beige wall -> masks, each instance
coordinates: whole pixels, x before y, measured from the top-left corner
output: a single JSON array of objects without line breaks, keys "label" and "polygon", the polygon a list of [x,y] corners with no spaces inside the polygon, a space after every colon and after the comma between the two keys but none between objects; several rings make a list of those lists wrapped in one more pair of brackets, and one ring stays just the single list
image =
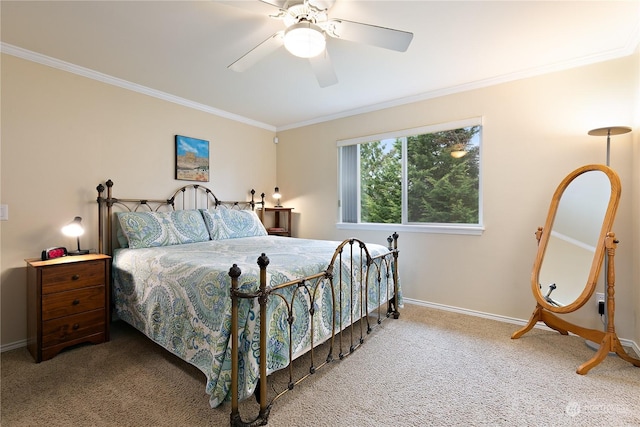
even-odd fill
[{"label": "beige wall", "polygon": [[[605,163],[606,139],[588,136],[589,129],[614,125],[634,126],[635,133],[614,137],[610,164],[621,175],[623,195],[614,230],[622,242],[616,256],[617,288],[617,331],[621,337],[640,343],[637,315],[640,305],[637,288],[639,272],[632,267],[638,256],[638,232],[631,234],[638,226],[638,215],[632,215],[632,201],[638,209],[638,176],[631,173],[640,166],[632,142],[634,138],[637,152],[638,116],[633,114],[638,100],[638,60],[636,56],[503,84],[286,131],[279,133],[277,178],[287,206],[295,207],[295,230],[300,237],[323,238],[345,238],[356,232],[337,229],[337,140],[481,116],[483,120],[482,185],[485,232],[480,236],[469,236],[402,232],[400,239],[401,275],[405,297],[517,319],[528,319],[535,305],[529,281],[536,248],[534,233],[537,227],[543,225],[552,193],[565,175],[583,164]],[[584,326],[603,328],[593,302],[568,318]],[[356,233],[372,241],[383,242],[388,232],[371,232]]]},{"label": "beige wall", "polygon": [[1,339],[4,346],[26,339],[26,298],[24,258],[37,257],[42,249],[59,245],[73,247],[74,241],[60,234],[60,228],[77,215],[81,216],[88,232],[81,239],[82,248],[97,248],[97,212],[95,187],[108,178],[114,181],[114,196],[167,198],[172,191],[189,182],[174,180],[175,133],[210,141],[210,158],[211,172],[209,186],[220,199],[244,199],[252,187],[261,192],[275,185],[275,146],[272,141],[273,132],[219,117],[10,56],[2,54],[1,204],[9,204],[9,221],[0,221],[1,251]]},{"label": "beige wall", "polygon": [[[620,337],[640,343],[640,268],[634,265],[640,250],[640,189],[639,55],[584,67],[281,132],[278,146],[272,143],[273,133],[9,56],[2,55],[1,203],[9,205],[10,220],[0,222],[1,252],[1,341],[3,346],[24,340],[26,305],[24,258],[38,256],[40,249],[55,245],[73,246],[73,242],[60,235],[59,228],[76,215],[82,216],[89,231],[82,239],[83,246],[95,248],[95,185],[108,178],[114,179],[117,197],[163,197],[183,183],[173,180],[174,134],[183,134],[211,141],[211,187],[220,198],[237,198],[252,188],[269,193],[276,184],[282,188],[284,206],[294,207],[294,232],[300,237],[341,239],[357,232],[336,229],[337,207],[337,156],[335,140],[480,116],[484,119],[482,160],[485,233],[479,236],[401,233],[401,274],[406,297],[510,318],[527,319],[535,305],[528,282],[536,248],[534,230],[543,224],[552,192],[565,174],[586,163],[605,163],[605,139],[587,136],[589,129],[613,125],[634,126],[634,134],[615,137],[611,153],[612,164],[623,180],[623,198],[614,229],[621,241],[616,258],[617,286],[617,329]],[[584,326],[601,327],[590,305],[571,317]],[[384,242],[388,233],[368,231],[356,234],[367,241]]]},{"label": "beige wall", "polygon": [[[640,132],[637,131],[640,127],[640,79],[636,79],[636,83],[630,91],[631,96],[635,98],[634,114],[636,131],[633,135],[632,168],[633,173],[632,186],[632,201],[633,205],[632,216],[635,220],[633,222],[633,233],[632,250],[634,255],[632,259],[633,267],[632,285],[634,292],[633,300],[635,309],[634,313],[635,327],[635,342],[640,345],[640,262],[638,261],[640,257],[640,148]],[[636,56],[636,61],[635,65],[636,75],[640,74],[640,51]]]}]

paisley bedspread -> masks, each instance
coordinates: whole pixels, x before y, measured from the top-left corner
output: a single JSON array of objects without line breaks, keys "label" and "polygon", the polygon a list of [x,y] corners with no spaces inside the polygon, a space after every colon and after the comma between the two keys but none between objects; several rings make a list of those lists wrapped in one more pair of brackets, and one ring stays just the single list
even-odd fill
[{"label": "paisley bedspread", "polygon": [[[210,396],[210,403],[214,408],[229,398],[231,383],[231,309],[229,268],[236,263],[241,269],[240,290],[247,291],[258,289],[259,271],[257,260],[260,253],[266,253],[270,261],[267,271],[268,285],[273,286],[326,270],[339,242],[312,240],[274,236],[261,236],[201,242],[151,248],[119,249],[115,251],[113,261],[113,299],[117,315],[175,355],[199,368],[207,376],[206,391]],[[240,376],[239,387],[241,399],[251,395],[257,383],[259,356],[259,304],[254,300],[240,300]],[[327,338],[331,330],[331,319],[341,316],[344,328],[349,322],[351,313],[357,313],[361,306],[357,297],[351,305],[350,290],[342,289],[343,308],[334,311],[331,304],[331,293],[327,281],[323,281],[314,300],[314,344]],[[285,367],[289,362],[289,336],[286,311],[279,298],[270,298],[268,308],[268,372]],[[293,301],[294,321],[292,331],[294,357],[305,352],[310,345],[309,293],[298,292]],[[386,290],[387,282],[383,279],[381,297],[378,297],[378,286],[370,286],[368,295],[369,311],[383,303],[392,292]],[[371,256],[388,252],[385,246],[366,244]],[[348,271],[348,266],[342,265],[343,271]]]}]

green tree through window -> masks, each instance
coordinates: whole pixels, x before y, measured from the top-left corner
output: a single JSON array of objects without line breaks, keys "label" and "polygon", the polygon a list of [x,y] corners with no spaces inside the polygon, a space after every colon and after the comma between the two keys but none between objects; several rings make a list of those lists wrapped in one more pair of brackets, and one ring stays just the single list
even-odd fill
[{"label": "green tree through window", "polygon": [[[343,165],[341,169],[342,209],[344,222],[410,224],[436,223],[459,224],[479,224],[479,169],[480,126],[469,126],[461,128],[379,140],[340,147]],[[346,212],[354,212],[359,203],[359,217],[352,213],[346,216]],[[467,153],[460,157],[452,156],[454,151]],[[359,192],[349,188],[354,186],[359,188]],[[348,149],[351,156],[345,155]],[[403,205],[406,211],[403,217]],[[345,199],[344,194],[350,195]],[[403,195],[406,200],[403,204]]]},{"label": "green tree through window", "polygon": [[[471,144],[471,140],[479,131],[479,126],[471,127],[407,137],[407,148],[408,222],[449,223],[478,223],[479,202],[479,147]],[[459,148],[464,149],[468,153],[460,158],[452,157],[451,152]]]},{"label": "green tree through window", "polygon": [[402,189],[401,185],[402,173],[401,164],[402,142],[397,139],[391,143],[386,144],[380,141],[364,144],[360,146],[361,177],[361,222],[376,223],[401,223],[402,215]]}]

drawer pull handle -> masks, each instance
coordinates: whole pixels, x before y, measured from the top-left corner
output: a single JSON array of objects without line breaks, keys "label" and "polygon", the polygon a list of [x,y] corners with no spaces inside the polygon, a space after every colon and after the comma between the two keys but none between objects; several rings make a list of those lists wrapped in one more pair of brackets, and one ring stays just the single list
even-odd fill
[{"label": "drawer pull handle", "polygon": [[78,330],[79,328],[79,323],[78,325],[77,323],[73,325],[72,328],[74,330]]},{"label": "drawer pull handle", "polygon": [[72,276],[72,280],[74,280],[74,281],[79,279],[81,277],[77,274],[75,274]]},{"label": "drawer pull handle", "polygon": [[80,300],[76,299],[71,303],[74,305],[74,306],[80,304]]}]

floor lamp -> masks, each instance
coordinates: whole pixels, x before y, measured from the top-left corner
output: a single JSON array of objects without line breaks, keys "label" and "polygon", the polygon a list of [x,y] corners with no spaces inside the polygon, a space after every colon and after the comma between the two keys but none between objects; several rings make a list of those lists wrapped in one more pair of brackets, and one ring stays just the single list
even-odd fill
[{"label": "floor lamp", "polygon": [[[593,129],[588,132],[588,135],[593,136],[607,136],[606,157],[606,166],[610,167],[610,142],[611,136],[619,135],[628,133],[632,130],[630,127],[622,126],[611,126],[613,127],[608,127]],[[605,290],[604,294],[605,302],[605,311],[607,306],[607,294],[606,290],[608,286],[606,272],[604,278],[604,284]],[[599,345],[591,342],[587,340],[586,342],[588,346],[594,349],[599,348]],[[607,272],[608,262],[608,256],[605,252],[604,263],[604,271]],[[607,316],[604,316],[604,329],[607,330]]]},{"label": "floor lamp", "polygon": [[610,137],[612,136],[624,134],[631,132],[632,129],[630,127],[620,126],[615,126],[611,127],[599,128],[588,131],[588,135],[593,136],[607,136],[606,159],[606,166],[610,167]]}]

